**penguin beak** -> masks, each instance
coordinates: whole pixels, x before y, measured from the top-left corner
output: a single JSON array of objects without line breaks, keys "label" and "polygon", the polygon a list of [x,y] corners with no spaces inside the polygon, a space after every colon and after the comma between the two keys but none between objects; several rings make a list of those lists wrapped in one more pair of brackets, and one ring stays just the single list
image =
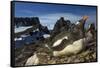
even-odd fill
[{"label": "penguin beak", "polygon": [[86,20],[90,17],[86,16],[82,16],[84,17],[81,19]]}]

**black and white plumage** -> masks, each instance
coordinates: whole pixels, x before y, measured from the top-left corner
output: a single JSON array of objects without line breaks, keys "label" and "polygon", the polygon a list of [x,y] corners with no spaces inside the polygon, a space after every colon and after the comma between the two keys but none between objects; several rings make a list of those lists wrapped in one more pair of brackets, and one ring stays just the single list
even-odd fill
[{"label": "black and white plumage", "polygon": [[[93,37],[93,33],[92,35],[91,30],[90,30],[86,33],[86,37],[78,39],[78,40],[73,41],[73,43],[66,44],[68,43],[67,41],[72,41],[67,39],[61,39],[63,40],[59,39],[57,39],[62,41],[58,43],[60,44],[55,46],[49,47],[49,45],[46,44],[46,46],[48,46],[49,50],[50,48],[53,53],[53,56],[57,56],[68,55],[76,54],[82,51],[82,49],[83,51],[85,47],[86,48],[88,44],[89,46],[89,42],[92,41]],[[59,41],[55,42],[54,43],[54,44],[58,42]],[[65,44],[62,42],[65,41]],[[67,37],[66,35],[65,37]],[[67,43],[66,43],[66,42],[67,42]]]},{"label": "black and white plumage", "polygon": [[65,55],[76,54],[80,52],[80,50],[81,52],[84,46],[85,38],[84,39],[80,39],[76,41],[75,40],[72,44],[66,45],[66,46],[63,50],[59,51],[53,51],[53,56],[60,56]]}]

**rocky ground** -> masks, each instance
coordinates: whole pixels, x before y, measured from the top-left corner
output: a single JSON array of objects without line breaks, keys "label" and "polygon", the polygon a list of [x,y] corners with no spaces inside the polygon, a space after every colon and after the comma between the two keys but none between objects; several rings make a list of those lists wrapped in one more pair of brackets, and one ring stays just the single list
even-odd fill
[{"label": "rocky ground", "polygon": [[[81,63],[96,62],[97,60],[97,41],[95,40],[92,42],[96,44],[91,44],[91,46],[88,46],[86,49],[79,53],[75,55],[65,56],[67,55],[63,56],[57,57],[52,56],[51,51],[50,51],[44,46],[46,42],[47,43],[50,45],[56,41],[54,40],[58,40],[60,37],[64,36],[68,33],[69,35],[66,36],[68,36],[70,36],[70,38],[69,38],[72,42],[78,39],[79,39],[79,35],[78,35],[79,33],[77,32],[71,35],[71,34],[67,32],[65,31],[73,32],[74,30],[72,29],[76,26],[73,24],[71,24],[70,21],[65,21],[64,18],[59,18],[61,19],[57,21],[55,25],[53,30],[50,32],[51,38],[45,40],[48,40],[46,41],[42,41],[44,40],[39,41],[36,43],[34,43],[20,47],[21,48],[15,48],[15,66],[25,66],[25,64],[28,58],[29,58],[35,54],[33,53],[36,53],[39,59],[39,64],[37,65],[50,64],[64,64],[64,63],[68,64],[71,63],[69,64],[74,63]],[[71,26],[73,25],[73,27]]]},{"label": "rocky ground", "polygon": [[96,62],[97,60],[97,47],[95,42],[95,45],[93,45],[87,48],[87,49],[76,55],[65,56],[57,57],[52,56],[50,52],[47,48],[43,46],[45,44],[41,42],[38,43],[40,44],[32,44],[24,46],[21,48],[16,48],[15,51],[15,63],[16,61],[15,66],[25,66],[25,64],[28,58],[34,55],[34,52],[36,52],[38,57],[39,57],[39,65],[46,64],[59,64],[68,63],[66,64],[73,63],[83,63],[87,62],[85,63],[92,62]]}]

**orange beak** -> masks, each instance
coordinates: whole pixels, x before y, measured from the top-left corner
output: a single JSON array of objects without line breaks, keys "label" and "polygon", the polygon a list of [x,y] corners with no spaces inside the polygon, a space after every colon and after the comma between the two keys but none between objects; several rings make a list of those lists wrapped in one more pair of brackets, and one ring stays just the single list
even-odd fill
[{"label": "orange beak", "polygon": [[88,16],[82,16],[84,17],[81,19],[86,20],[88,19]]}]

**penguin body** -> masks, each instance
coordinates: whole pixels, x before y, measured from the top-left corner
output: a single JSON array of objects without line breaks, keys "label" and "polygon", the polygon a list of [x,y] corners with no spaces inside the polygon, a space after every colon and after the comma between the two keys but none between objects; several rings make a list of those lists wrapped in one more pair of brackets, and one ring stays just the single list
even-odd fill
[{"label": "penguin body", "polygon": [[76,54],[80,52],[80,50],[81,52],[84,46],[84,42],[83,44],[84,40],[85,39],[80,39],[74,42],[72,43],[74,44],[70,44],[66,46],[63,50],[59,51],[53,51],[53,56],[58,56],[67,55]]}]

